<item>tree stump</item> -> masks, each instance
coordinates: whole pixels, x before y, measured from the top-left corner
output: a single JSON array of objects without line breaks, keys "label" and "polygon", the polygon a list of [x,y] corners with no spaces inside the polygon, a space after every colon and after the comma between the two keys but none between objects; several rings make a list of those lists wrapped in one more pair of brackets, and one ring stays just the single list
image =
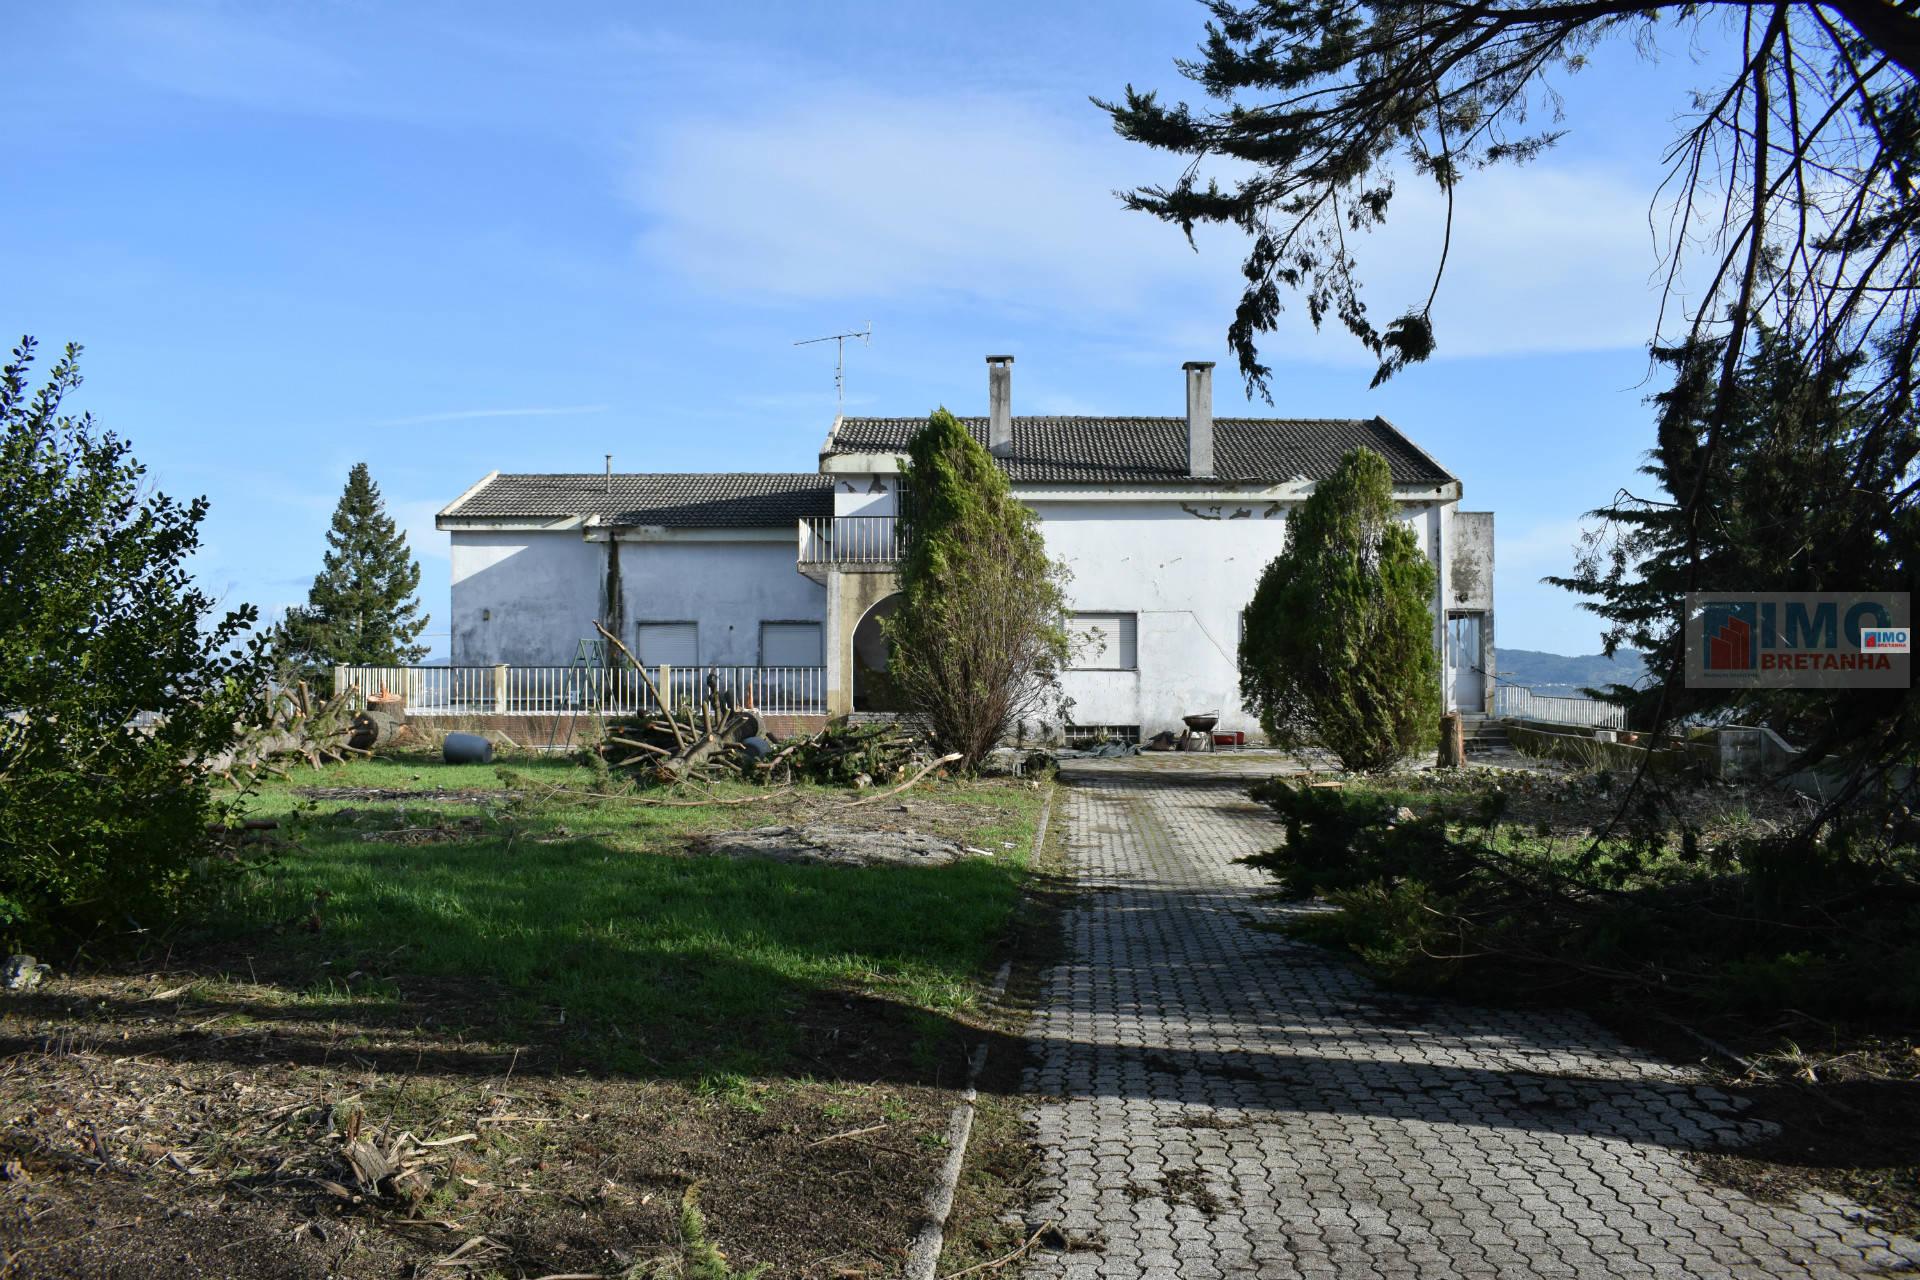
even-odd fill
[{"label": "tree stump", "polygon": [[1446,712],[1440,719],[1440,737],[1437,766],[1441,768],[1459,768],[1465,761],[1463,720],[1459,712]]}]

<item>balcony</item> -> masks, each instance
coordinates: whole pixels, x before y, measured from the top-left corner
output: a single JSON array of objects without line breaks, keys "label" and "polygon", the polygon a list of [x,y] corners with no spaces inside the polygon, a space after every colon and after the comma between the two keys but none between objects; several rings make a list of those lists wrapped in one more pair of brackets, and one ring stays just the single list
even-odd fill
[{"label": "balcony", "polygon": [[904,555],[906,530],[904,522],[893,516],[861,516],[857,517],[811,518],[799,520],[797,561],[800,572],[814,578],[832,570],[860,572],[887,571],[895,568]]}]

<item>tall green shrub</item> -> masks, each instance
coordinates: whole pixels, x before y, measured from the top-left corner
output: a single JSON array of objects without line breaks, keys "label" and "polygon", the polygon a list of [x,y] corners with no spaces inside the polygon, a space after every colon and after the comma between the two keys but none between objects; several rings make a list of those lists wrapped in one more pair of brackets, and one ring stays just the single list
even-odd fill
[{"label": "tall green shrub", "polygon": [[889,673],[902,701],[925,720],[937,747],[963,755],[963,767],[972,768],[1023,720],[1043,720],[1060,706],[1058,672],[1069,656],[1065,625],[1064,566],[1048,559],[1035,516],[1013,498],[1006,479],[989,454],[944,407],[935,412],[910,445],[904,479],[913,501],[901,571],[902,603],[881,626],[893,648]]},{"label": "tall green shrub", "polygon": [[1436,574],[1410,530],[1395,518],[1391,475],[1383,457],[1362,447],[1350,452],[1291,517],[1288,548],[1265,569],[1248,612],[1240,651],[1241,697],[1276,743],[1294,746],[1317,743],[1334,752],[1348,769],[1373,771],[1388,767],[1431,737],[1440,711],[1440,683],[1432,611]]},{"label": "tall green shrub", "polygon": [[25,338],[0,372],[0,640],[0,940],[28,944],[126,936],[164,923],[233,864],[224,860],[211,831],[229,808],[200,762],[229,745],[261,679],[261,642],[244,640],[256,616],[250,605],[218,617],[211,599],[192,585],[186,567],[208,505],[203,497],[184,504],[150,490],[126,440],[61,412],[62,399],[80,384],[77,347],[69,346],[37,393],[27,390],[35,344]]}]

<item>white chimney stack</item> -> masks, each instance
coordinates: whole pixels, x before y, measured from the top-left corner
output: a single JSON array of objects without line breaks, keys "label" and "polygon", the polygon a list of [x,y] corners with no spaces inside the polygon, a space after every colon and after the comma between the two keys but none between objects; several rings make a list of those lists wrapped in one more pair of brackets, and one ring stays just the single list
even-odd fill
[{"label": "white chimney stack", "polygon": [[1013,355],[988,355],[990,412],[989,419],[989,450],[998,457],[1010,453],[1012,444],[1011,421],[1011,366],[1014,360]]},{"label": "white chimney stack", "polygon": [[1197,478],[1210,478],[1215,475],[1213,418],[1211,385],[1214,362],[1190,361],[1182,365],[1186,375],[1186,413],[1188,432],[1188,467],[1190,476]]}]

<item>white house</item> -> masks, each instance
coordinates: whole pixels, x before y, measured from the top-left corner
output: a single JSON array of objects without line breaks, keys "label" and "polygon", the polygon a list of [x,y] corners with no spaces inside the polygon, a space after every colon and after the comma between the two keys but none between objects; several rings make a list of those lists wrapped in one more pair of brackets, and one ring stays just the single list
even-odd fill
[{"label": "white house", "polygon": [[[600,661],[588,644],[597,619],[626,640],[643,663],[743,691],[772,712],[841,715],[874,700],[887,659],[876,622],[896,600],[903,451],[925,418],[839,417],[822,444],[817,472],[790,474],[488,474],[438,514],[452,541],[452,664],[457,667],[563,667]],[[1236,656],[1241,614],[1263,568],[1283,547],[1288,514],[1349,449],[1365,444],[1388,459],[1402,516],[1438,568],[1433,627],[1452,706],[1477,712],[1489,705],[1492,646],[1492,514],[1459,512],[1462,483],[1385,419],[1213,418],[1210,363],[1186,364],[1186,417],[1013,417],[1010,356],[990,356],[988,417],[961,420],[1004,467],[1016,496],[1037,513],[1050,552],[1068,562],[1074,628],[1090,639],[1063,681],[1073,702],[1070,730],[1148,736],[1195,712],[1219,710],[1222,729],[1258,730],[1239,704]]]}]

